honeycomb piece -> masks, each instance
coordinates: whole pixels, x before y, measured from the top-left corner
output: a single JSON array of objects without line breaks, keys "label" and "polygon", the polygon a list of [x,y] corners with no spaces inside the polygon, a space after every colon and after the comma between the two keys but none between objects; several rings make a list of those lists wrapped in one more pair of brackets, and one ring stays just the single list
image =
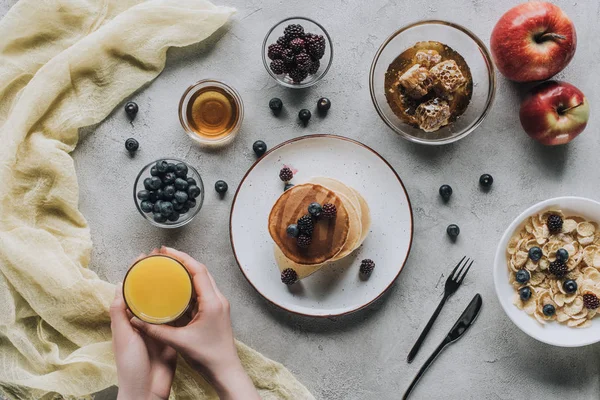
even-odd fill
[{"label": "honeycomb piece", "polygon": [[415,61],[423,67],[430,69],[435,65],[439,63],[442,59],[441,55],[437,51],[433,50],[426,50],[422,51],[418,51],[415,56]]},{"label": "honeycomb piece", "polygon": [[437,130],[443,126],[448,124],[451,114],[448,102],[439,98],[435,98],[420,104],[417,108],[415,114],[416,119],[420,128],[426,132],[432,132]]},{"label": "honeycomb piece", "polygon": [[418,99],[426,95],[433,84],[433,80],[432,80],[428,69],[420,66],[419,64],[415,64],[400,76],[398,80],[400,84],[406,89],[406,92],[410,97]]},{"label": "honeycomb piece", "polygon": [[435,82],[436,89],[440,95],[448,95],[455,92],[459,88],[464,85],[467,81],[454,60],[448,60],[439,63],[430,69],[430,73]]}]

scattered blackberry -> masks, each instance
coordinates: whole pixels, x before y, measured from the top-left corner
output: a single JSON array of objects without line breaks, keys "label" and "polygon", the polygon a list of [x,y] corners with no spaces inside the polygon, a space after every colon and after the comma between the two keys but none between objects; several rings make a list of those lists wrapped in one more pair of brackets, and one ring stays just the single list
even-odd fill
[{"label": "scattered blackberry", "polygon": [[295,56],[294,52],[290,49],[285,49],[283,52],[281,57],[284,62],[289,66],[295,65]]},{"label": "scattered blackberry", "polygon": [[291,268],[286,268],[281,274],[281,282],[287,285],[291,285],[295,283],[298,279],[298,275],[297,275],[296,271]]},{"label": "scattered blackberry", "polygon": [[295,53],[300,53],[304,51],[305,49],[305,42],[302,38],[297,38],[292,40],[289,43],[289,48]]},{"label": "scattered blackberry", "polygon": [[591,293],[588,293],[583,295],[583,300],[584,306],[588,309],[597,309],[600,305],[600,300],[595,294]]},{"label": "scattered blackberry", "polygon": [[284,51],[284,47],[278,44],[272,44],[268,46],[268,57],[273,60],[277,59],[281,59]]},{"label": "scattered blackberry", "polygon": [[289,24],[284,30],[284,35],[285,39],[289,42],[296,38],[304,37],[304,29],[301,25],[297,24]]},{"label": "scattered blackberry", "polygon": [[305,215],[298,219],[297,224],[297,225],[300,230],[301,234],[307,235],[308,236],[312,236],[312,235],[314,228],[314,223],[312,217],[308,214]]},{"label": "scattered blackberry", "polygon": [[375,267],[375,263],[370,259],[365,259],[361,261],[360,269],[360,273],[367,276],[371,274]]},{"label": "scattered blackberry", "polygon": [[325,203],[322,208],[322,212],[321,216],[324,218],[330,219],[335,218],[337,214],[337,210],[335,205],[331,203]]},{"label": "scattered blackberry", "polygon": [[292,70],[289,73],[290,78],[295,82],[293,83],[299,83],[303,81],[308,75],[308,71],[296,68]]},{"label": "scattered blackberry", "polygon": [[308,68],[308,73],[312,75],[316,74],[318,71],[320,67],[320,61],[318,60],[313,60],[309,69]]},{"label": "scattered blackberry", "polygon": [[298,70],[299,69],[308,71],[310,68],[312,64],[312,62],[311,58],[308,54],[304,53],[299,53],[301,54],[296,55],[295,59]]},{"label": "scattered blackberry", "polygon": [[283,36],[282,36],[277,39],[276,44],[277,44],[285,48],[286,47],[288,46],[288,42],[286,38]]},{"label": "scattered blackberry", "polygon": [[306,46],[308,53],[317,59],[321,59],[324,56],[326,44],[325,38],[321,35],[315,35],[310,37],[306,44]]},{"label": "scattered blackberry", "polygon": [[554,214],[552,214],[548,216],[547,221],[547,225],[551,233],[558,233],[562,231],[563,222],[562,218],[558,215]]},{"label": "scattered blackberry", "polygon": [[309,247],[312,242],[312,240],[310,236],[305,234],[300,234],[297,239],[297,243],[298,247],[302,248],[306,248]]},{"label": "scattered blackberry", "polygon": [[565,263],[564,262],[557,259],[554,262],[550,263],[549,270],[550,273],[554,275],[558,278],[561,278],[565,276],[567,272],[567,267]]},{"label": "scattered blackberry", "polygon": [[279,59],[274,59],[276,60],[271,61],[270,66],[271,71],[277,75],[283,74],[285,71],[285,65],[283,60]]},{"label": "scattered blackberry", "polygon": [[283,167],[285,168],[282,168],[279,174],[280,179],[285,182],[288,182],[292,180],[293,178],[293,174],[292,170],[288,167]]}]

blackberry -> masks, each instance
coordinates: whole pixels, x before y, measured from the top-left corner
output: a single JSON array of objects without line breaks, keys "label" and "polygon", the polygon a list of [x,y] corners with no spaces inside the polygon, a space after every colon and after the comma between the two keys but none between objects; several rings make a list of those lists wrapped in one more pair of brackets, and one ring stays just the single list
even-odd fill
[{"label": "blackberry", "polygon": [[294,39],[304,37],[304,29],[301,25],[297,24],[289,24],[284,30],[284,36],[286,41],[290,42]]},{"label": "blackberry", "polygon": [[301,53],[297,55],[296,55],[295,59],[298,70],[299,69],[307,71],[309,70],[312,64],[312,61],[309,55],[305,53]]},{"label": "blackberry", "polygon": [[371,274],[375,267],[375,263],[370,259],[365,259],[361,261],[360,269],[360,273],[367,276]]},{"label": "blackberry", "polygon": [[278,75],[283,74],[285,71],[285,65],[283,60],[279,59],[274,59],[276,60],[271,61],[270,66],[271,71],[275,74]]},{"label": "blackberry", "polygon": [[550,273],[554,275],[558,278],[561,278],[565,276],[567,272],[567,267],[565,263],[564,262],[557,259],[554,262],[550,263],[549,270]]},{"label": "blackberry", "polygon": [[290,67],[294,65],[295,65],[295,56],[294,52],[290,49],[285,49],[282,54],[281,59]]},{"label": "blackberry", "polygon": [[278,44],[270,44],[268,48],[268,57],[273,60],[277,59],[281,59],[284,51],[284,47]]},{"label": "blackberry", "polygon": [[308,75],[308,71],[299,69],[298,68],[294,68],[289,72],[289,76],[293,81],[295,83],[300,83],[304,80],[305,80]]},{"label": "blackberry", "polygon": [[600,300],[595,294],[591,293],[588,293],[583,295],[583,300],[584,306],[588,309],[597,309],[600,305]]},{"label": "blackberry", "polygon": [[283,168],[282,168],[279,174],[280,179],[285,182],[288,182],[292,180],[293,178],[293,173],[290,168],[286,167],[285,167]]},{"label": "blackberry", "polygon": [[298,275],[297,275],[296,271],[291,268],[286,268],[281,274],[281,282],[287,285],[291,285],[295,283],[298,279]]},{"label": "blackberry", "polygon": [[298,219],[297,224],[297,225],[300,230],[301,236],[303,234],[308,236],[312,236],[314,228],[314,223],[312,217],[308,214],[305,215]]},{"label": "blackberry", "polygon": [[552,214],[548,216],[547,220],[547,224],[548,228],[551,233],[558,233],[562,231],[563,221],[561,217],[556,214]]},{"label": "blackberry", "polygon": [[313,60],[309,69],[308,68],[308,73],[312,75],[316,74],[318,71],[320,67],[320,61],[318,60]]},{"label": "blackberry", "polygon": [[300,234],[297,239],[297,243],[298,247],[302,248],[306,248],[309,247],[312,242],[312,240],[311,236],[304,234]]},{"label": "blackberry", "polygon": [[331,203],[327,203],[322,206],[322,212],[321,216],[324,218],[330,219],[335,218],[337,214],[337,210],[335,205]]},{"label": "blackberry", "polygon": [[304,51],[305,49],[305,42],[302,38],[297,38],[292,40],[289,43],[289,48],[295,53],[300,53]]},{"label": "blackberry", "polygon": [[284,36],[280,36],[275,43],[285,48],[286,47],[288,46],[288,42],[286,38]]},{"label": "blackberry", "polygon": [[306,42],[306,46],[308,53],[312,56],[317,59],[321,59],[324,55],[326,46],[325,38],[321,35],[314,35],[309,38]]}]

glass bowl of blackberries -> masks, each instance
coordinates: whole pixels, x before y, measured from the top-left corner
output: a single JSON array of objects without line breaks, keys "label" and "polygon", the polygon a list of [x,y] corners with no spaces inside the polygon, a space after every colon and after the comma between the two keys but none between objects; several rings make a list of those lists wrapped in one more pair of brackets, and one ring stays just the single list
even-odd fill
[{"label": "glass bowl of blackberries", "polygon": [[134,200],[137,208],[141,215],[153,225],[163,228],[177,228],[187,224],[194,218],[201,208],[204,200],[204,186],[200,175],[197,170],[188,164],[180,160],[169,158],[164,158],[153,162],[145,166],[138,174],[134,184]]},{"label": "glass bowl of blackberries", "polygon": [[305,88],[315,84],[324,77],[330,68],[333,57],[333,51],[331,39],[326,30],[318,23],[310,19],[302,17],[289,17],[278,23],[269,30],[264,39],[262,52],[263,62],[268,73],[281,85],[291,88]]}]

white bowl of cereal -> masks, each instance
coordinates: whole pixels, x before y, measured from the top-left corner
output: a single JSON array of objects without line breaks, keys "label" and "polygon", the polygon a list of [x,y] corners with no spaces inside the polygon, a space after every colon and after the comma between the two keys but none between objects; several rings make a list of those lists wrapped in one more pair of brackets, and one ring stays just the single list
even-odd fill
[{"label": "white bowl of cereal", "polygon": [[600,202],[580,197],[560,197],[541,202],[527,209],[512,222],[504,234],[497,248],[494,265],[494,282],[499,301],[507,315],[522,331],[541,342],[562,347],[578,347],[600,342],[600,226]]}]

